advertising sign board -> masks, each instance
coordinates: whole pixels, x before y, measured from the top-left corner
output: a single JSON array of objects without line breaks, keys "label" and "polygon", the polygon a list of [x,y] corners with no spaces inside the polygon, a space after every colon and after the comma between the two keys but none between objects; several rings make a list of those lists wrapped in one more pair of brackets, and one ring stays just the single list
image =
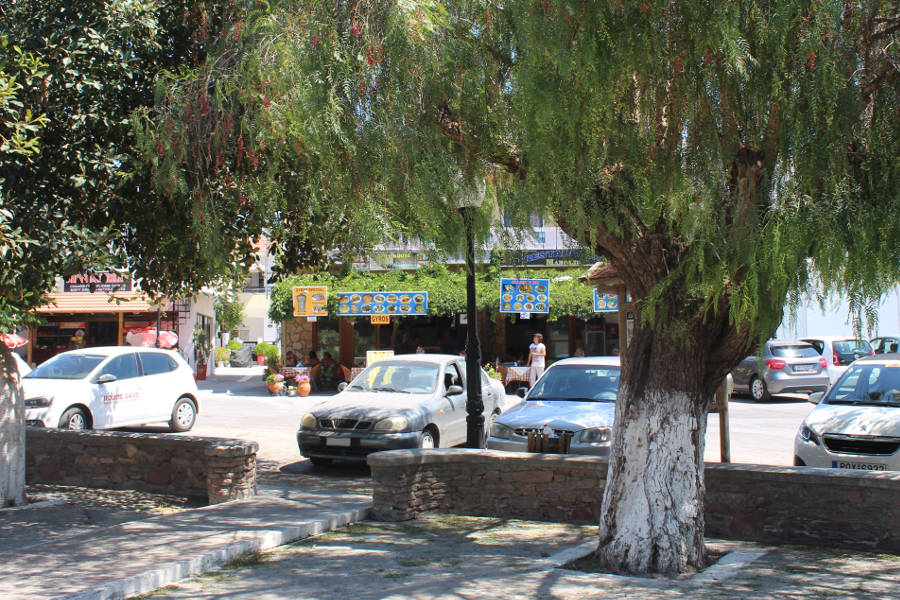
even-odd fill
[{"label": "advertising sign board", "polygon": [[549,313],[549,279],[501,279],[500,313],[528,313],[545,314]]},{"label": "advertising sign board", "polygon": [[358,292],[338,292],[338,316],[370,316],[374,315],[415,316],[423,316],[427,314],[428,308],[428,293],[424,291],[362,291]]}]

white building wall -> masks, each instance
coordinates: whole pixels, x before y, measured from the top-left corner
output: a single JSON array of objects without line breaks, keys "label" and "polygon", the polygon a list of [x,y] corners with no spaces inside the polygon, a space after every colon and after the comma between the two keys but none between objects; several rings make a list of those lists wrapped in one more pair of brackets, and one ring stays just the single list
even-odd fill
[{"label": "white building wall", "polygon": [[[787,339],[823,335],[855,335],[848,302],[842,298],[833,297],[826,303],[824,311],[815,300],[809,300],[798,309],[797,315],[793,317],[786,311],[784,320],[776,333],[777,339]],[[863,323],[863,337],[872,338],[881,335],[900,335],[900,285],[893,292],[883,297],[878,309],[878,319],[876,331],[866,331]]]}]

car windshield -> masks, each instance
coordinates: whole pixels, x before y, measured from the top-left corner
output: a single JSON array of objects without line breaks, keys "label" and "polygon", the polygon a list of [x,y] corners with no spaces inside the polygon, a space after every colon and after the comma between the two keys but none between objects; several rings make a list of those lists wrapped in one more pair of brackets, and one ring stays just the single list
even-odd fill
[{"label": "car windshield", "polygon": [[838,404],[900,406],[900,363],[894,364],[863,364],[852,365],[836,383],[825,398],[824,403],[829,404]]},{"label": "car windshield", "polygon": [[815,358],[819,356],[819,354],[812,346],[805,344],[800,345],[784,345],[772,346],[771,349],[772,356],[782,358]]},{"label": "car windshield", "polygon": [[615,402],[619,383],[620,371],[619,366],[576,365],[561,365],[550,368],[538,382],[527,396],[528,401],[561,400],[607,402]]},{"label": "car windshield", "polygon": [[26,376],[26,378],[33,379],[83,379],[101,362],[108,357],[104,355],[90,354],[60,354],[43,363]]},{"label": "car windshield", "polygon": [[438,365],[426,363],[398,363],[381,361],[372,365],[355,378],[348,389],[352,391],[376,391],[410,393],[434,393],[437,384],[439,369]]},{"label": "car windshield", "polygon": [[870,344],[864,340],[860,340],[848,339],[850,340],[834,341],[833,344],[834,350],[839,354],[872,354],[872,348]]}]

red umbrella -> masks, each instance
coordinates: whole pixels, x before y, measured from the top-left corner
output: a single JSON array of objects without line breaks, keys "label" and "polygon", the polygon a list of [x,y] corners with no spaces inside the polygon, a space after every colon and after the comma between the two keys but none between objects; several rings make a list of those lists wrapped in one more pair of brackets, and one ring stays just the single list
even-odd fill
[{"label": "red umbrella", "polygon": [[28,340],[16,334],[12,333],[2,333],[0,336],[0,340],[10,348],[16,348],[24,345],[28,343]]},{"label": "red umbrella", "polygon": [[[152,347],[156,345],[157,335],[157,331],[155,327],[145,327],[145,328],[130,330],[126,335],[126,341],[129,345],[147,347]],[[159,331],[159,347],[164,348],[171,348],[177,345],[178,341],[178,337],[176,333],[171,331]]]}]

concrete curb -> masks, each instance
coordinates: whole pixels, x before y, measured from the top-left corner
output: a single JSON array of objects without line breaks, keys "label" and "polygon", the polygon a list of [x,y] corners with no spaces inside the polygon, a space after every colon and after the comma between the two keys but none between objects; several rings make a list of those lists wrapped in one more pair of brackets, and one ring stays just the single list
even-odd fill
[{"label": "concrete curb", "polygon": [[369,518],[370,506],[345,511],[330,513],[295,526],[284,527],[280,529],[261,532],[252,539],[232,543],[225,546],[187,559],[171,562],[135,575],[110,582],[98,587],[59,597],[59,600],[117,600],[154,591],[183,579],[213,570],[240,556],[270,550],[297,540],[321,534]]}]

